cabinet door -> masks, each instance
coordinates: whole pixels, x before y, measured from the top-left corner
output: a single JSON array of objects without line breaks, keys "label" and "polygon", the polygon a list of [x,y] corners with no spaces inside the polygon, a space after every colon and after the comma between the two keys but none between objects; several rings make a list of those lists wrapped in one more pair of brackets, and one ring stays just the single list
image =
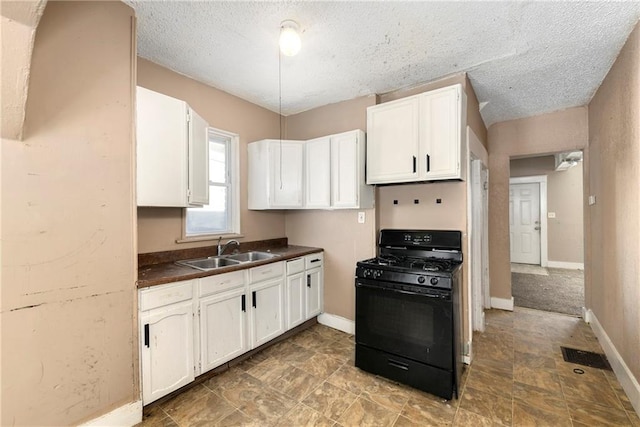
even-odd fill
[{"label": "cabinet door", "polygon": [[323,304],[323,272],[322,268],[314,268],[306,272],[306,319],[309,319],[320,314],[322,312]]},{"label": "cabinet door", "polygon": [[151,206],[182,207],[186,206],[187,177],[187,140],[188,136],[187,119],[187,104],[182,101],[138,86],[136,103],[137,175],[137,206]]},{"label": "cabinet door", "polygon": [[298,273],[287,277],[286,282],[286,326],[287,330],[292,328],[302,323],[306,320],[305,309],[306,311],[305,292],[305,279],[306,277],[304,273]]},{"label": "cabinet door", "polygon": [[208,124],[193,109],[189,109],[189,160],[188,183],[188,202],[190,206],[200,206],[209,204],[209,171]]},{"label": "cabinet door", "polygon": [[305,144],[305,180],[306,184],[305,189],[305,207],[310,208],[328,208],[331,204],[331,157],[332,140],[328,136],[307,141]]},{"label": "cabinet door", "polygon": [[284,332],[284,312],[283,289],[283,278],[278,279],[259,284],[250,288],[251,292],[252,316],[252,348],[255,348],[265,343],[278,336]]},{"label": "cabinet door", "polygon": [[277,141],[271,141],[270,146],[271,198],[270,203],[272,208],[298,208],[302,207],[303,201],[302,195],[303,189],[303,145],[297,142]]},{"label": "cabinet door", "polygon": [[246,300],[244,288],[205,298],[200,300],[200,323],[201,373],[208,371],[242,354],[248,350],[248,342],[246,334]]},{"label": "cabinet door", "polygon": [[370,107],[367,110],[367,132],[368,136],[367,151],[367,184],[415,181],[418,176],[417,162],[419,153],[419,99],[415,96]]},{"label": "cabinet door", "polygon": [[422,140],[423,144],[419,164],[421,179],[447,179],[460,178],[461,115],[460,106],[460,86],[458,85],[421,94]]},{"label": "cabinet door", "polygon": [[193,306],[190,300],[141,313],[140,321],[142,379],[143,387],[143,404],[147,404],[189,383],[194,380],[193,333]]},{"label": "cabinet door", "polygon": [[332,191],[332,206],[338,208],[357,208],[359,204],[358,196],[360,183],[359,152],[358,132],[349,132],[348,133],[336,135],[331,138]]}]

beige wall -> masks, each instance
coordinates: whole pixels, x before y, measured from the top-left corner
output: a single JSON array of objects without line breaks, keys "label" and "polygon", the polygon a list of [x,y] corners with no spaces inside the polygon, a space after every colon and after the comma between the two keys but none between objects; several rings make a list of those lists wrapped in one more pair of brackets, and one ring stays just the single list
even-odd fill
[{"label": "beige wall", "polygon": [[[280,211],[248,211],[247,206],[247,143],[266,138],[279,138],[279,115],[224,92],[176,73],[144,59],[138,58],[137,84],[144,87],[185,101],[213,127],[238,134],[240,138],[240,166],[241,232],[244,237],[238,240],[249,241],[285,237],[284,214]],[[213,241],[177,244],[176,240],[182,237],[182,208],[138,208],[138,252],[144,253],[211,245]]]},{"label": "beige wall", "polygon": [[636,379],[640,380],[640,242],[640,23],[631,34],[613,66],[589,104],[589,156],[585,161],[588,165],[589,173],[585,183],[585,195],[596,195],[596,204],[584,207],[587,214],[586,271],[586,304],[593,312]]},{"label": "beige wall", "polygon": [[490,291],[492,297],[511,299],[510,247],[509,242],[509,194],[510,158],[547,154],[564,151],[574,151],[583,150],[588,142],[587,107],[577,107],[543,115],[493,124],[488,130],[489,152],[489,247]]},{"label": "beige wall", "polygon": [[31,66],[31,75],[23,141],[2,140],[2,386],[2,425],[74,425],[139,399],[135,286],[135,235],[133,125],[134,26],[132,9],[120,2],[49,2],[37,30]]},{"label": "beige wall", "polygon": [[547,218],[548,261],[552,261],[583,264],[584,260],[583,179],[583,163],[581,162],[565,171],[555,171],[555,156],[542,156],[529,158],[510,160],[510,177],[517,177],[543,175],[547,176],[547,211],[555,213],[555,218]]},{"label": "beige wall", "polygon": [[[364,209],[366,220],[364,224],[357,223],[357,209],[328,211],[317,210],[309,211],[290,211],[286,213],[286,234],[291,244],[323,247],[325,251],[324,283],[325,287],[324,297],[325,301],[324,308],[325,312],[352,320],[355,320],[355,305],[354,276],[356,262],[374,256],[376,238],[375,209]],[[287,138],[304,140],[340,132],[356,129],[366,130],[366,107],[375,104],[375,96],[369,96],[326,106],[291,116],[286,118]]]}]

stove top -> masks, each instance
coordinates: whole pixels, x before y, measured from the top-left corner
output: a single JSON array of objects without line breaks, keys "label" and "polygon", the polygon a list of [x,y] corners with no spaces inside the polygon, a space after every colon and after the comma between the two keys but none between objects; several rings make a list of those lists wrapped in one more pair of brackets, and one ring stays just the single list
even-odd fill
[{"label": "stove top", "polygon": [[384,267],[389,270],[421,272],[437,272],[448,273],[453,271],[460,263],[454,260],[435,258],[424,258],[389,255],[383,255],[378,257],[365,260],[359,263],[361,266]]}]

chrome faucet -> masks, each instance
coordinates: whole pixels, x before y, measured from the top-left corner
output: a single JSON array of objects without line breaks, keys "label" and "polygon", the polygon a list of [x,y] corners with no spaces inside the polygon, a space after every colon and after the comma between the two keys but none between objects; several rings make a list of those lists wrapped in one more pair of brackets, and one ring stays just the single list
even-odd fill
[{"label": "chrome faucet", "polygon": [[223,255],[227,248],[230,244],[235,244],[239,246],[241,244],[236,240],[230,240],[223,245],[225,246],[221,246],[221,241],[222,237],[219,237],[218,243],[217,246],[217,252],[218,256],[219,256]]}]

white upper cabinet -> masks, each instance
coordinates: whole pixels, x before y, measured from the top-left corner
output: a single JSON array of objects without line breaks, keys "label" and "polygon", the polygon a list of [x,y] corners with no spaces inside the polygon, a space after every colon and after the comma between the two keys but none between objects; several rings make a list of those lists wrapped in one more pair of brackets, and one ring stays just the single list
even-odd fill
[{"label": "white upper cabinet", "polygon": [[137,86],[137,116],[136,120],[137,140],[137,206],[181,207],[198,206],[208,203],[208,152],[207,123],[188,106],[184,101]]},{"label": "white upper cabinet", "polygon": [[262,140],[248,144],[248,179],[249,183],[248,194],[248,209],[291,209],[302,208],[303,204],[303,146],[301,141],[275,140]]},{"label": "white upper cabinet", "polygon": [[329,208],[331,205],[331,137],[322,137],[306,141],[305,146],[305,207],[310,209],[319,208]]},{"label": "white upper cabinet", "polygon": [[420,140],[419,111],[420,103],[418,97],[410,97],[369,107],[367,111],[367,183],[374,184],[396,182],[409,182],[418,180],[417,158],[419,154]]},{"label": "white upper cabinet", "polygon": [[374,188],[365,184],[365,134],[360,129],[331,136],[331,207],[336,208],[355,208],[364,209],[373,207],[374,197]]},{"label": "white upper cabinet", "polygon": [[398,100],[369,107],[367,113],[368,127],[367,168],[367,183],[372,184],[395,183],[450,179],[462,179],[464,175],[464,128],[466,124],[466,96],[460,84],[451,86]]}]

